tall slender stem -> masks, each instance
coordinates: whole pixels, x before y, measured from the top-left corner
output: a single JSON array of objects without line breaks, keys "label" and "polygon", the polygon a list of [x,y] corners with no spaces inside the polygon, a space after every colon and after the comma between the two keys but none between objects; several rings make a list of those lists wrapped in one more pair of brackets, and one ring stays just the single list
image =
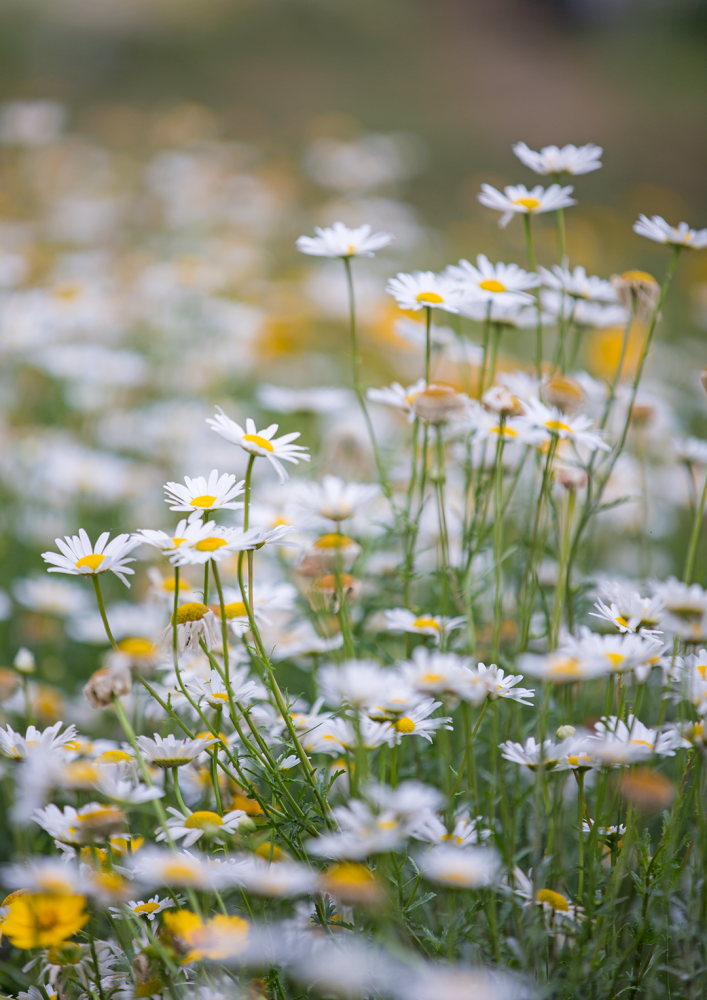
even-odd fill
[{"label": "tall slender stem", "polygon": [[494,562],[495,590],[493,624],[492,641],[492,662],[498,662],[502,612],[502,559],[503,537],[503,456],[505,437],[506,413],[500,415],[494,470]]},{"label": "tall slender stem", "polygon": [[700,533],[704,516],[705,504],[707,501],[707,470],[705,470],[705,480],[699,503],[695,509],[690,541],[688,549],[683,577],[685,583],[689,585],[692,581],[695,560]]},{"label": "tall slender stem", "polygon": [[[536,337],[536,367],[538,380],[542,378],[543,339],[542,316],[540,298],[540,293],[538,290],[537,295],[537,314]],[[532,237],[530,213],[525,213],[523,217],[528,261],[529,267],[532,272],[536,272],[537,268],[536,257]]]},{"label": "tall slender stem", "polygon": [[92,573],[92,579],[97,600],[99,610],[104,627],[110,643],[114,650],[118,652],[118,647],[112,634],[108,620],[105,607],[100,585],[99,577],[97,573]]},{"label": "tall slender stem", "polygon": [[425,308],[426,316],[426,328],[425,351],[425,381],[428,386],[430,382],[431,350],[431,335],[432,313],[432,308],[428,306]]}]

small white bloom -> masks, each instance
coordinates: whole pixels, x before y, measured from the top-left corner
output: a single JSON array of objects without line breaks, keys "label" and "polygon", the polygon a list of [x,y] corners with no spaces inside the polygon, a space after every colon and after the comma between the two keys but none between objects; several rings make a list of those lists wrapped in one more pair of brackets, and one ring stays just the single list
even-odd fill
[{"label": "small white bloom", "polygon": [[291,443],[300,437],[300,432],[294,432],[283,435],[279,438],[274,437],[279,425],[273,424],[261,431],[257,431],[254,421],[248,417],[245,429],[226,415],[218,406],[216,417],[206,419],[209,426],[224,439],[240,447],[249,454],[266,458],[276,471],[282,484],[288,479],[288,475],[281,463],[281,459],[297,465],[301,461],[310,461],[310,456],[305,447]]},{"label": "small white bloom", "polygon": [[413,406],[415,398],[427,389],[426,379],[419,379],[416,383],[406,388],[396,381],[390,386],[379,388],[370,387],[367,391],[367,398],[371,401],[394,407],[406,414],[410,423],[414,422],[415,416]]},{"label": "small white bloom", "polygon": [[137,739],[141,752],[153,763],[162,767],[178,767],[188,764],[197,757],[208,747],[217,742],[216,737],[211,736],[192,739],[186,738],[179,740],[171,734],[164,738],[155,733],[153,739],[140,735]]},{"label": "small white bloom", "polygon": [[614,716],[603,718],[595,724],[594,728],[598,738],[592,744],[591,752],[606,763],[619,764],[627,764],[647,758],[655,754],[661,756],[674,756],[676,747],[680,745],[680,738],[676,730],[672,730],[661,733],[647,727],[630,713],[624,721]]},{"label": "small white bloom", "polygon": [[538,400],[531,399],[525,402],[525,413],[517,419],[519,428],[526,428],[530,431],[537,430],[542,432],[545,440],[555,436],[561,440],[569,440],[592,451],[600,450],[611,451],[610,446],[602,439],[601,432],[592,430],[592,421],[583,414],[571,416],[562,412],[559,408],[546,406]]},{"label": "small white bloom", "polygon": [[426,614],[416,615],[413,611],[403,608],[385,610],[386,628],[391,631],[431,636],[437,643],[450,632],[462,627],[467,622],[464,616],[451,618]]},{"label": "small white bloom", "polygon": [[[222,815],[208,810],[194,811],[187,816],[170,806],[167,811],[172,814],[167,820],[167,828],[172,839],[177,840],[183,839],[184,847],[190,847],[204,836],[211,837],[234,833],[243,821],[248,819],[244,810],[233,810]],[[158,828],[156,832],[156,841],[162,841],[167,839],[167,834],[163,828]]]},{"label": "small white bloom", "polygon": [[77,731],[75,725],[70,725],[61,733],[63,722],[59,721],[50,727],[39,731],[33,724],[28,727],[24,736],[14,730],[8,725],[6,729],[0,729],[0,753],[17,760],[22,760],[27,758],[34,749],[48,753],[57,753],[68,747],[77,736]]},{"label": "small white bloom", "polygon": [[538,214],[572,206],[577,203],[570,196],[574,190],[572,186],[562,187],[556,183],[545,189],[539,185],[529,191],[524,185],[506,186],[503,194],[488,184],[482,184],[482,190],[478,197],[479,202],[485,206],[503,213],[499,222],[501,229],[506,227],[515,214]]},{"label": "small white bloom", "polygon": [[85,530],[81,528],[78,535],[55,539],[55,543],[61,551],[61,555],[51,552],[42,553],[42,559],[51,564],[48,573],[66,573],[72,575],[93,575],[111,571],[128,587],[130,586],[124,574],[134,574],[134,570],[126,565],[135,560],[126,556],[141,542],[127,534],[122,534],[109,541],[110,532],[101,533],[94,547]]},{"label": "small white bloom", "polygon": [[380,487],[375,484],[346,483],[343,479],[332,475],[325,475],[320,483],[299,481],[293,484],[291,493],[294,505],[309,513],[315,514],[320,517],[338,522],[351,518],[361,510],[380,496],[381,492]]},{"label": "small white bloom", "polygon": [[578,265],[572,270],[567,267],[561,267],[555,264],[550,271],[542,266],[537,269],[543,285],[556,291],[562,292],[573,298],[609,303],[614,303],[618,301],[617,293],[611,282],[595,276],[588,276],[584,267]]},{"label": "small white bloom", "polygon": [[[152,923],[158,914],[162,912],[166,909],[176,905],[174,900],[168,897],[161,899],[157,894],[147,900],[128,900],[123,906],[138,916],[144,916]],[[124,911],[118,908],[112,907],[108,909],[117,916],[122,916]]]},{"label": "small white bloom", "polygon": [[463,295],[457,282],[444,274],[440,275],[433,272],[416,271],[412,273],[399,273],[389,280],[386,291],[394,297],[401,309],[417,311],[426,308],[435,308],[454,313],[458,312]]},{"label": "small white bloom", "polygon": [[476,259],[476,267],[464,259],[459,260],[458,265],[450,265],[446,270],[446,275],[458,282],[465,296],[484,301],[488,303],[495,302],[500,305],[520,305],[534,302],[534,297],[527,291],[540,283],[536,274],[525,271],[515,264],[498,263],[493,265],[484,254],[479,254]]},{"label": "small white bloom", "polygon": [[316,237],[300,236],[296,242],[297,249],[306,255],[334,258],[350,258],[356,256],[373,257],[377,251],[391,244],[396,237],[386,232],[371,233],[371,225],[365,224],[355,229],[348,228],[341,222],[335,222],[331,228],[315,227]]},{"label": "small white bloom", "polygon": [[649,219],[642,213],[633,227],[634,232],[656,242],[691,249],[701,249],[707,247],[707,228],[700,230],[695,230],[689,227],[687,223],[681,221],[677,227],[672,227],[661,217],[656,215]]},{"label": "small white bloom", "polygon": [[573,175],[582,175],[600,169],[602,165],[600,161],[603,151],[602,147],[591,143],[578,147],[572,144],[568,144],[561,148],[555,145],[543,147],[539,152],[532,151],[524,142],[518,142],[512,148],[514,153],[523,164],[538,174],[543,175],[566,173]]},{"label": "small white bloom", "polygon": [[181,511],[196,511],[226,509],[236,510],[244,507],[242,502],[234,502],[234,498],[244,493],[244,481],[237,482],[235,475],[224,474],[219,477],[218,470],[212,470],[208,480],[203,477],[191,478],[184,476],[185,485],[169,481],[164,488],[168,496],[165,502],[172,504],[170,510]]},{"label": "small white bloom", "polygon": [[468,847],[462,848],[444,844],[433,847],[430,851],[418,858],[418,864],[424,876],[429,880],[454,888],[478,888],[493,884],[498,878],[501,861],[500,856],[495,849],[487,847]]}]

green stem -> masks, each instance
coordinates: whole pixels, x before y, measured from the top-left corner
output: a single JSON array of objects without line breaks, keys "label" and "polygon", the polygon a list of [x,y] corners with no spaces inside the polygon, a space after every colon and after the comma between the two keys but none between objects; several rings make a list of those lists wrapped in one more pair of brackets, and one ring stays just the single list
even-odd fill
[{"label": "green stem", "polygon": [[683,577],[684,582],[688,585],[692,582],[693,573],[698,543],[704,516],[705,503],[707,502],[707,471],[706,469],[704,484],[700,500],[695,510],[691,535],[688,549]]},{"label": "green stem", "polygon": [[173,767],[172,769],[173,782],[176,800],[179,808],[185,816],[189,816],[190,812],[187,808],[183,800],[179,783],[178,774],[179,767]]},{"label": "green stem", "polygon": [[432,313],[431,307],[425,307],[426,317],[426,329],[425,352],[425,382],[429,387],[430,379],[431,353],[431,335]]},{"label": "green stem", "polygon": [[119,651],[111,631],[107,617],[98,574],[94,572],[92,579],[96,595],[99,610],[106,633],[110,643],[115,651]]}]

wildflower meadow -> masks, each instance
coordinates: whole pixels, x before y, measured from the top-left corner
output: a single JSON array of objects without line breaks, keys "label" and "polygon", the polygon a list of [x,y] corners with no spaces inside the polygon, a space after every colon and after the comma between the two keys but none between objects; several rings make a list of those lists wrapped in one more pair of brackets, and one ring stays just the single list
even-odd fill
[{"label": "wildflower meadow", "polygon": [[[0,121],[7,195],[31,206],[31,221],[4,225],[0,258],[3,415],[1,461],[7,573],[0,604],[12,665],[0,669],[3,843],[0,976],[5,994],[19,1000],[293,1000],[311,996],[438,1000],[703,998],[707,947],[707,608],[704,514],[707,497],[707,442],[689,434],[707,415],[707,373],[694,363],[678,384],[661,346],[679,275],[707,246],[707,229],[641,214],[621,273],[594,276],[569,255],[566,230],[586,179],[611,154],[594,145],[514,149],[518,185],[478,190],[479,211],[516,234],[518,261],[504,263],[482,253],[436,271],[415,270],[411,219],[370,199],[355,222],[291,229],[303,216],[278,181],[257,176],[247,147],[215,143],[156,152],[139,180],[107,151],[64,135],[61,106],[39,100],[6,108]],[[403,163],[401,139],[378,137],[366,145],[313,149],[310,167],[324,177]],[[290,271],[271,291],[269,321],[250,301],[274,252],[288,254]],[[370,337],[374,315],[387,317],[388,339]],[[635,266],[644,245],[656,274]],[[324,366],[316,351],[315,329],[330,353]],[[312,293],[304,311],[297,281]],[[114,171],[110,198],[101,179]]]}]

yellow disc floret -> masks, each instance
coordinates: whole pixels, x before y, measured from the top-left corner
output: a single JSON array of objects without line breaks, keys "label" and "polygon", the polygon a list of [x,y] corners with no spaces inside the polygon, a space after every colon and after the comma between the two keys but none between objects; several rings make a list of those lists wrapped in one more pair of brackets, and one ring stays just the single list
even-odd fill
[{"label": "yellow disc floret", "polygon": [[77,561],[76,566],[77,569],[89,568],[91,571],[96,572],[104,560],[104,555],[96,553],[92,553],[81,558]]},{"label": "yellow disc floret", "polygon": [[[209,610],[207,606],[199,602],[188,602],[179,606],[177,610],[177,624],[184,624],[191,621],[200,621]],[[172,624],[174,624],[174,616],[172,616]]]},{"label": "yellow disc floret", "polygon": [[417,301],[426,305],[442,304],[444,300],[439,294],[432,292],[422,292],[417,295]]},{"label": "yellow disc floret", "polygon": [[184,826],[189,829],[200,829],[204,831],[208,831],[223,826],[223,819],[215,812],[206,810],[193,812],[185,821]]},{"label": "yellow disc floret", "polygon": [[196,543],[195,547],[197,551],[214,551],[228,544],[225,539],[215,536],[210,536]]},{"label": "yellow disc floret", "polygon": [[536,900],[538,903],[547,904],[554,910],[559,911],[568,912],[570,908],[568,900],[564,896],[559,893],[549,889],[542,889],[536,892]]},{"label": "yellow disc floret", "polygon": [[487,279],[479,282],[479,288],[483,290],[498,293],[505,292],[506,288],[502,283],[494,279]]},{"label": "yellow disc floret", "polygon": [[[199,495],[201,496],[194,497],[191,502],[193,506],[204,508],[211,508],[216,501],[217,497],[210,495]],[[176,544],[177,539],[174,539]]]},{"label": "yellow disc floret", "polygon": [[258,435],[252,434],[245,434],[242,440],[252,443],[265,450],[270,452],[274,451],[273,445],[266,439]]}]

